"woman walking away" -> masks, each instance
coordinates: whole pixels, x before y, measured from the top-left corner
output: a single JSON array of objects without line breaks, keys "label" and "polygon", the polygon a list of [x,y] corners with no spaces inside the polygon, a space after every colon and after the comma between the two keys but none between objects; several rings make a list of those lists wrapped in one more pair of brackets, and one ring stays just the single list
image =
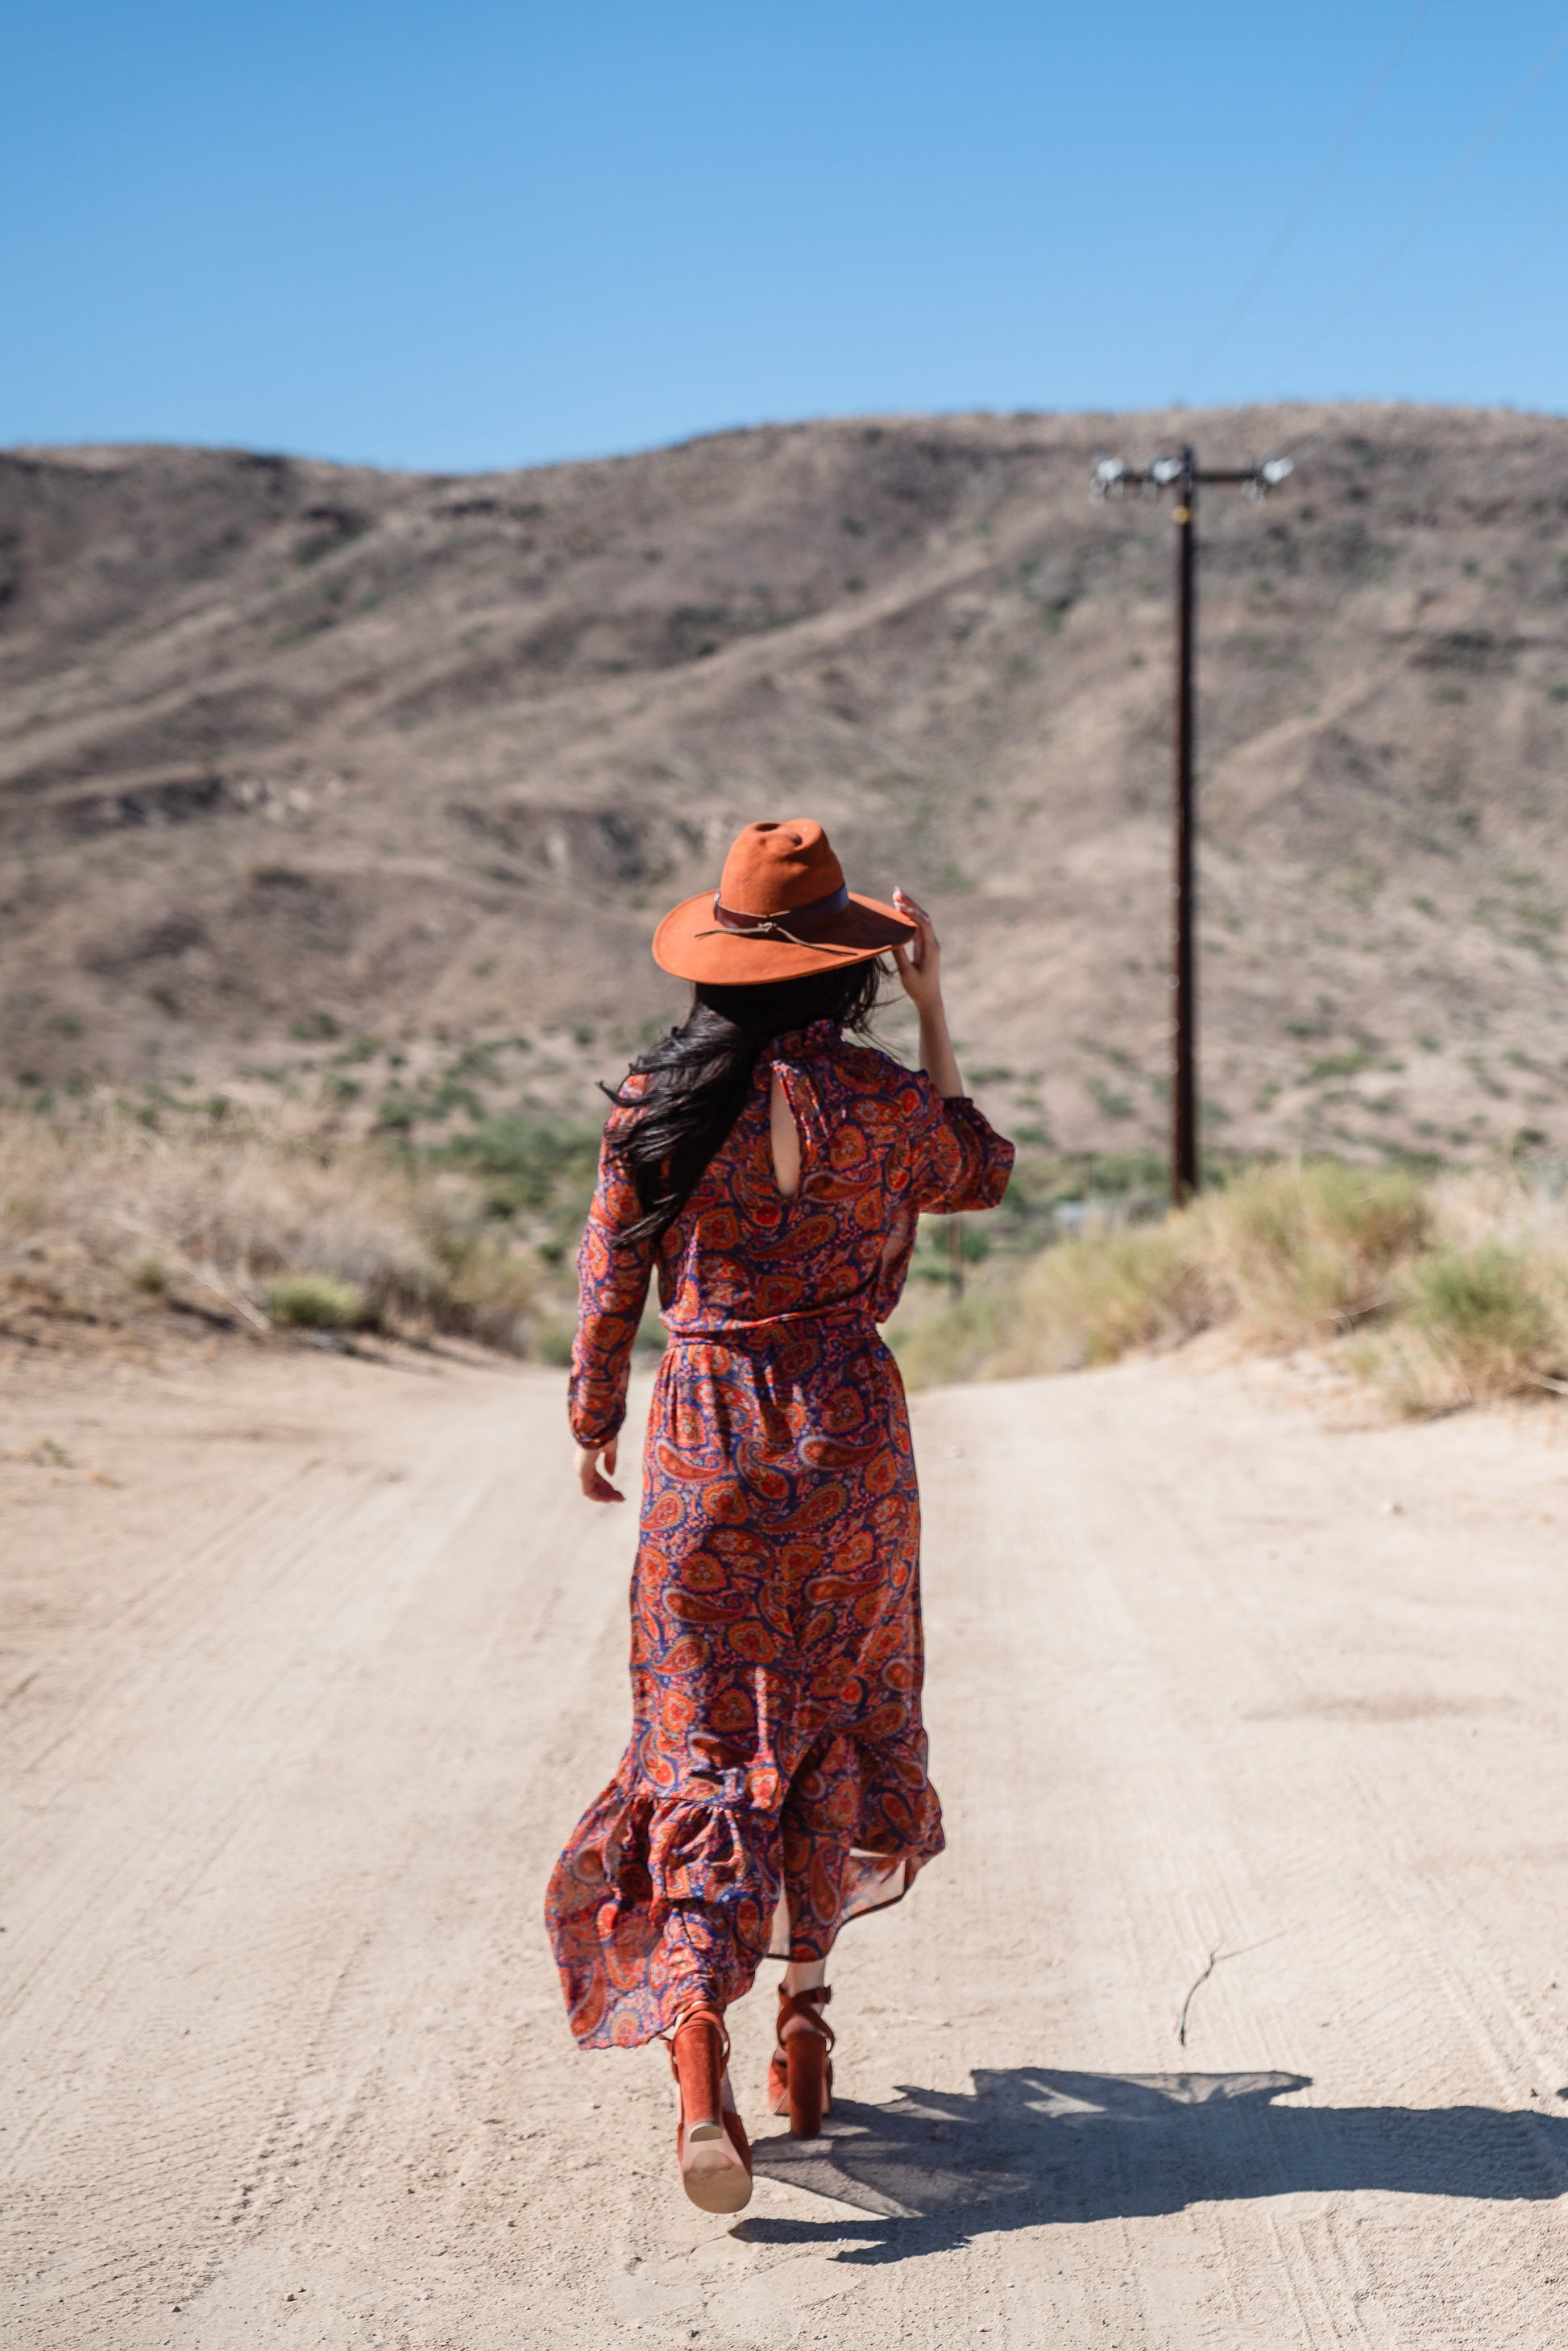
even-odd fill
[{"label": "woman walking away", "polygon": [[[687,1019],[635,1064],[613,1100],[580,1265],[581,1303],[570,1397],[582,1492],[610,1503],[632,1350],[653,1268],[668,1337],[651,1405],[632,1603],[633,1735],[616,1776],[575,1830],[552,1877],[546,1907],[574,2034],[583,2047],[633,2046],[666,2035],[677,2089],[677,2159],[687,2196],[714,2213],[738,2210],[751,2196],[750,2151],[728,2082],[725,2010],[747,1991],[763,1957],[786,1959],[767,2100],[798,2135],[818,2132],[832,2085],[826,1960],[845,1919],[897,1900],[944,1843],[923,1728],[918,1495],[902,1383],[877,1331],[901,1296],[920,1211],[982,1210],[1000,1201],[1014,1155],[963,1093],[944,1012],[932,923],[901,890],[894,906],[852,894],[820,824],[800,820],[748,825],[730,850],[717,895],[691,899],[664,917],[653,946],[661,967],[696,984]],[[919,1015],[921,1073],[849,1037],[868,1024],[888,948]]]}]

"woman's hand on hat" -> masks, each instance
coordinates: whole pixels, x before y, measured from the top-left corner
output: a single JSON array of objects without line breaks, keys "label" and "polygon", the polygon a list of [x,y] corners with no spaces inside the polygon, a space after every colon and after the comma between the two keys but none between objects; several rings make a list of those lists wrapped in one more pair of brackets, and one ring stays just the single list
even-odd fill
[{"label": "woman's hand on hat", "polygon": [[923,1012],[934,1010],[941,1004],[940,970],[940,947],[930,916],[900,887],[894,891],[894,905],[900,918],[915,925],[916,937],[906,946],[894,946],[894,951],[902,985],[917,1009]]},{"label": "woman's hand on hat", "polygon": [[624,1501],[624,1495],[609,1482],[609,1477],[601,1472],[613,1473],[616,1464],[617,1442],[613,1438],[606,1446],[596,1447],[578,1447],[576,1453],[577,1474],[581,1490],[587,1499],[601,1503]]}]

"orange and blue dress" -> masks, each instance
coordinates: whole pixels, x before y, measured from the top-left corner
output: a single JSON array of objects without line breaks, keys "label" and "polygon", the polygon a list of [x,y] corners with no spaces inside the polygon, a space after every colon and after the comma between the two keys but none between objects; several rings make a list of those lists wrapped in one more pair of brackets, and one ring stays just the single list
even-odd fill
[{"label": "orange and blue dress", "polygon": [[[601,1447],[622,1426],[632,1352],[653,1271],[668,1335],[651,1404],[632,1605],[632,1736],[615,1777],[576,1827],[549,1882],[547,1913],[574,2034],[583,2047],[635,2046],[669,2029],[695,1997],[724,2007],[747,1991],[763,1957],[822,1958],[846,1918],[897,1899],[944,1843],[923,1728],[918,1489],[902,1381],[878,1331],[903,1291],[920,1212],[985,1210],[1000,1201],[1014,1154],[968,1098],[941,1098],[928,1080],[821,1022],[763,1049],[745,1108],[675,1222],[657,1243],[625,1238],[642,1210],[614,1144],[634,1107],[612,1112],[579,1265],[581,1307],[570,1382],[570,1425],[579,1446]],[[801,1143],[799,1189],[784,1197],[773,1174],[768,1094],[777,1070]]]}]

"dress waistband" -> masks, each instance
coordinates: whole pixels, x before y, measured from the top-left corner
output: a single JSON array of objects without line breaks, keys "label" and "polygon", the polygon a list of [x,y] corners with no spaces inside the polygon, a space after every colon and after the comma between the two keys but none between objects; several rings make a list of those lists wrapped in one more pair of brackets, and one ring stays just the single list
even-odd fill
[{"label": "dress waistband", "polygon": [[764,1343],[802,1329],[824,1323],[864,1322],[874,1334],[876,1324],[870,1306],[856,1301],[772,1317],[699,1325],[666,1326],[666,1343],[714,1343],[741,1345],[753,1342]]}]

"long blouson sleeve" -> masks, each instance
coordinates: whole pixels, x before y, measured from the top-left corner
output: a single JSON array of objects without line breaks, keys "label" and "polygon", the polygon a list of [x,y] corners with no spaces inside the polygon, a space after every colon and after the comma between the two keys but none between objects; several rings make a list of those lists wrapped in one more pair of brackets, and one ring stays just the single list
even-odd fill
[{"label": "long blouson sleeve", "polygon": [[624,1230],[642,1214],[634,1186],[612,1144],[622,1113],[612,1113],[602,1143],[594,1196],[578,1259],[580,1294],[579,1325],[573,1350],[569,1394],[570,1429],[579,1447],[599,1448],[615,1436],[624,1417],[630,1358],[646,1301],[656,1243],[649,1239],[627,1240]]},{"label": "long blouson sleeve", "polygon": [[970,1097],[942,1097],[923,1075],[918,1080],[922,1113],[912,1138],[914,1206],[921,1211],[948,1214],[986,1210],[1000,1205],[1014,1161],[1014,1145],[996,1134]]}]

